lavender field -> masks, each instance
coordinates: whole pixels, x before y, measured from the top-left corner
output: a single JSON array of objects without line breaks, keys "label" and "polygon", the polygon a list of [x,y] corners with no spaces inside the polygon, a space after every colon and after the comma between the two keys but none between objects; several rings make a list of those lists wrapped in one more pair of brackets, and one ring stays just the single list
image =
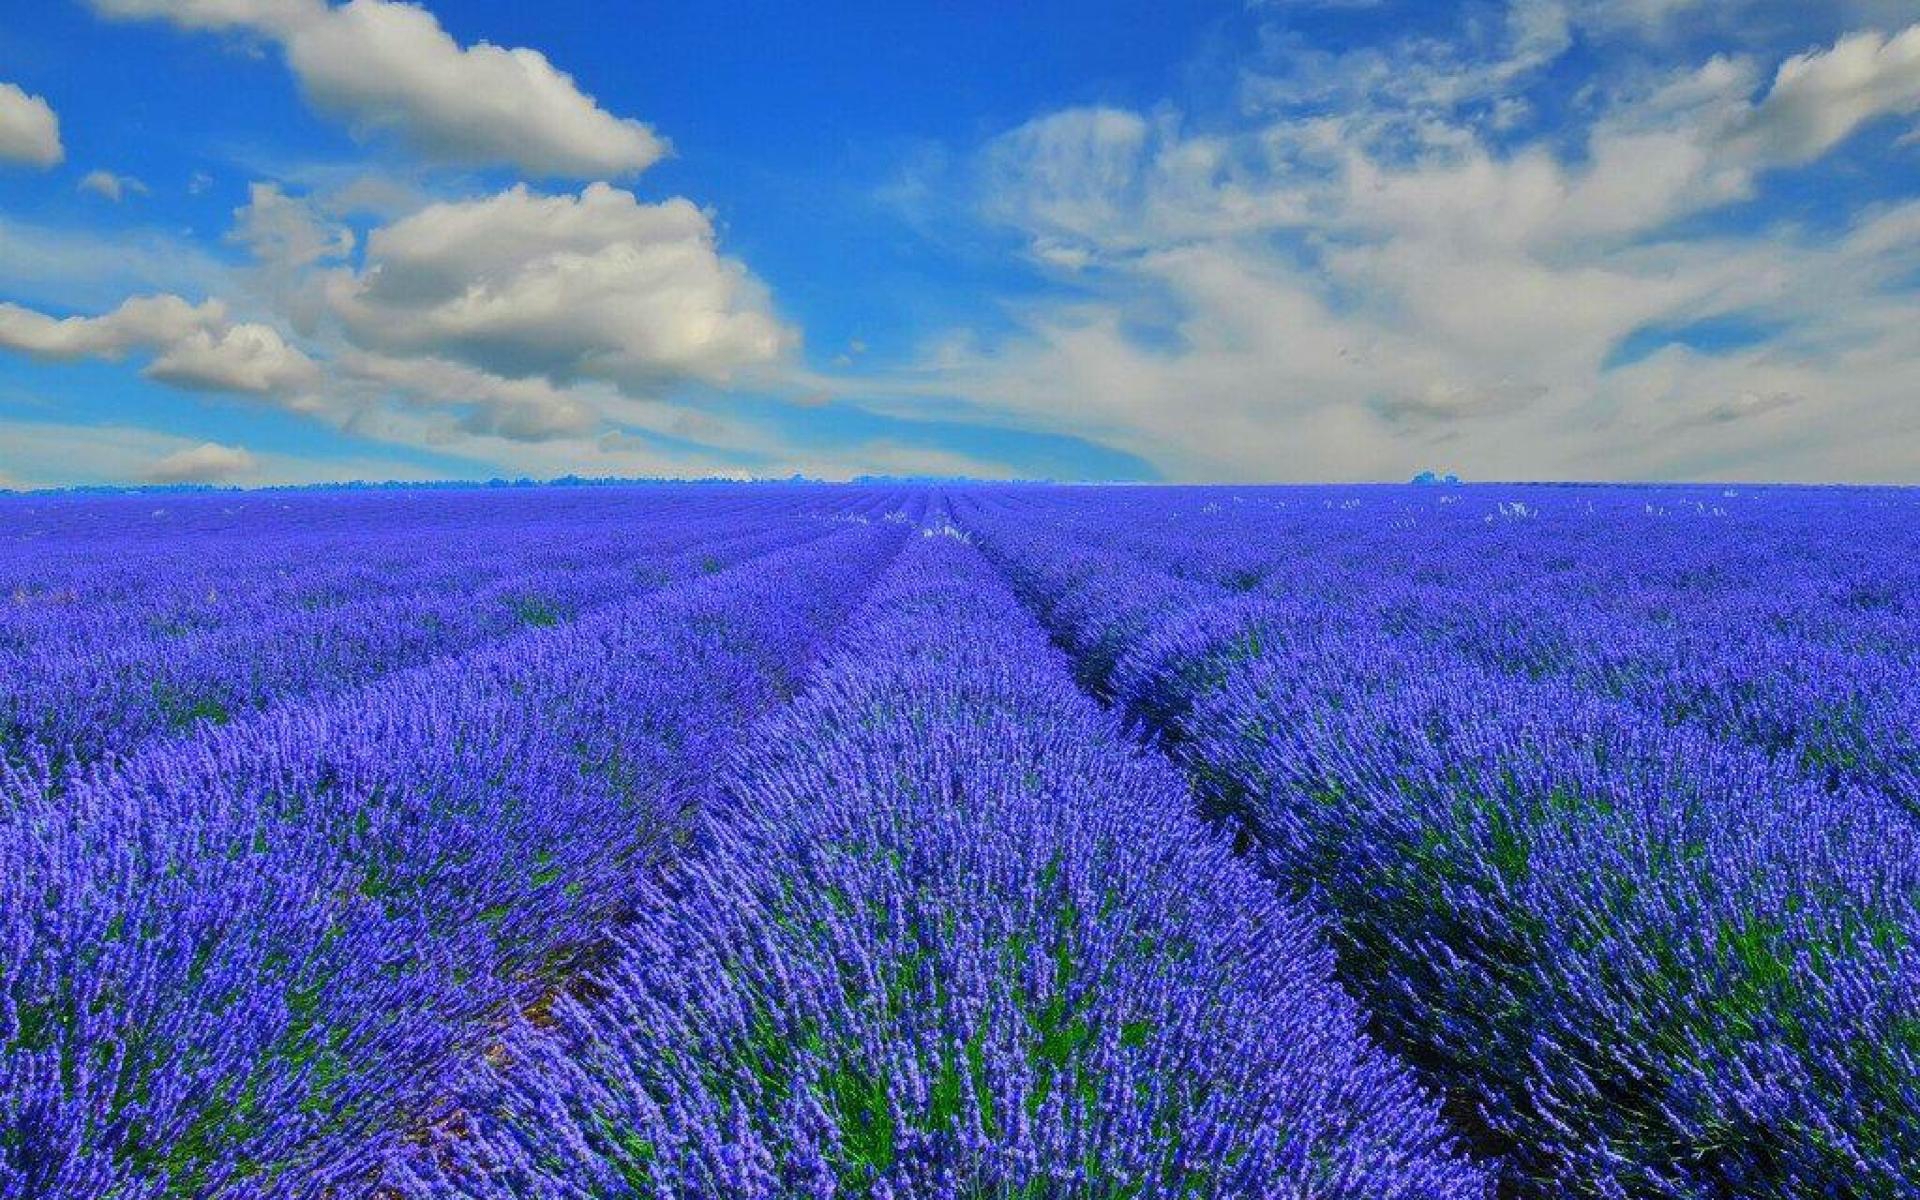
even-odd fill
[{"label": "lavender field", "polygon": [[781,1198],[1902,1198],[1920,1195],[1920,493],[1868,489],[1544,486],[1120,487],[696,484],[664,486],[0,496],[0,1197]]}]

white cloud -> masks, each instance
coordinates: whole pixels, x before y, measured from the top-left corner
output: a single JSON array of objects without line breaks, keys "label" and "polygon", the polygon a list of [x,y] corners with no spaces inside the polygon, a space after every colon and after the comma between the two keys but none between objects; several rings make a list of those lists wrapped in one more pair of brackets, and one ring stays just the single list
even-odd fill
[{"label": "white cloud", "polygon": [[[1348,264],[1302,272],[1240,244],[1195,246],[1148,255],[1125,270],[1126,287],[1162,289],[1179,315],[1162,343],[1137,338],[1125,299],[1110,298],[1031,311],[1019,336],[877,387],[971,396],[989,413],[1025,427],[1086,436],[1141,456],[1176,479],[1395,479],[1438,459],[1474,477],[1899,479],[1916,474],[1920,424],[1909,400],[1914,363],[1920,361],[1920,307],[1912,298],[1877,297],[1871,237],[1857,235],[1838,248],[1713,245],[1566,272],[1524,257],[1480,266],[1402,236],[1389,265],[1366,275]],[[1642,323],[1710,314],[1729,301],[1750,301],[1758,317],[1792,323],[1803,340],[1716,356],[1673,347],[1629,368],[1602,370],[1607,350]],[[1380,293],[1357,310],[1329,298],[1339,285]],[[1903,243],[1898,258],[1910,269],[1920,257],[1920,236]],[[1779,295],[1769,301],[1758,282],[1777,270]]]},{"label": "white cloud", "polygon": [[303,335],[313,335],[324,319],[327,306],[312,268],[346,259],[354,250],[357,238],[349,227],[325,213],[314,197],[289,195],[273,182],[251,183],[248,202],[234,210],[234,225],[225,240],[246,249],[254,265],[243,277],[255,294]]},{"label": "white cloud", "polygon": [[325,219],[305,198],[289,196],[272,182],[256,182],[249,185],[249,202],[234,211],[235,224],[227,240],[245,247],[256,260],[279,270],[297,270],[325,260],[341,259],[352,253],[356,241],[350,228]]},{"label": "white cloud", "polygon": [[172,344],[225,322],[226,308],[214,300],[194,305],[175,295],[157,295],[131,298],[112,311],[97,317],[54,318],[16,304],[0,302],[0,346],[44,359],[69,360],[91,357],[117,359],[132,351]]},{"label": "white cloud", "polygon": [[142,373],[160,382],[189,390],[234,392],[290,398],[319,383],[318,365],[267,325],[230,322],[225,305],[215,300],[194,305],[173,294],[135,297],[102,316],[57,318],[17,305],[0,302],[0,346],[43,359],[66,361],[88,358],[121,359],[134,352],[151,352],[156,356]]},{"label": "white cloud", "polygon": [[278,43],[307,96],[318,108],[345,119],[355,131],[390,134],[432,160],[466,163],[508,163],[534,174],[568,177],[616,176],[641,171],[667,152],[667,144],[644,124],[608,113],[537,50],[481,44],[461,48],[426,8],[393,0],[353,0],[336,8],[323,0],[91,0],[96,11],[118,18],[162,18],[182,28],[241,32]]},{"label": "white cloud", "polygon": [[600,408],[574,390],[557,387],[543,379],[507,379],[458,363],[431,357],[396,357],[377,354],[355,353],[344,356],[337,365],[342,379],[375,392],[393,395],[409,406],[458,412],[457,429],[472,434],[491,435],[511,441],[530,442],[588,434],[604,424]]},{"label": "white cloud", "polygon": [[321,369],[299,349],[287,343],[273,327],[256,323],[238,323],[217,331],[199,330],[166,346],[143,373],[151,379],[187,390],[298,397],[321,383]]},{"label": "white cloud", "polygon": [[77,184],[78,190],[94,194],[114,203],[119,203],[128,194],[146,194],[149,190],[146,184],[135,177],[121,175],[102,169],[97,169],[87,173]]},{"label": "white cloud", "polygon": [[[130,315],[177,297],[140,298],[102,316],[61,321],[25,307],[0,315],[0,345],[74,357],[104,353],[150,356],[143,374],[176,387],[260,395],[356,436],[478,455],[494,462],[556,463],[572,452],[627,467],[715,469],[722,456],[618,444],[631,431],[765,448],[758,432],[660,398],[681,383],[728,384],[782,370],[798,335],[775,315],[765,287],[740,264],[719,254],[710,217],[685,199],[643,205],[631,193],[598,181],[576,195],[542,195],[524,185],[478,199],[429,202],[416,180],[355,167],[351,173],[293,170],[298,188],[255,182],[226,239],[252,260],[202,290],[236,297],[250,317],[269,312],[300,339],[258,319],[237,320],[219,303],[199,307],[170,330],[129,330]],[[588,176],[637,172],[667,150],[646,126],[607,114],[536,51],[456,45],[424,7],[384,0],[90,0],[107,17],[164,19],[176,27],[228,33],[281,50],[309,100],[366,133],[389,133],[436,161],[509,164],[528,172]],[[382,219],[362,245],[347,220]]]},{"label": "white cloud", "polygon": [[1749,59],[1716,56],[1697,68],[1679,73],[1601,115],[1590,128],[1583,164],[1569,168],[1549,149],[1537,145],[1501,155],[1476,141],[1405,165],[1380,166],[1362,140],[1346,148],[1344,169],[1354,184],[1354,200],[1367,218],[1401,228],[1449,229],[1453,236],[1479,241],[1571,244],[1590,237],[1640,237],[1681,216],[1754,196],[1766,169],[1805,165],[1830,151],[1870,119],[1920,110],[1920,24],[1894,37],[1862,33],[1785,62],[1758,101],[1751,99],[1761,74]]},{"label": "white cloud", "polygon": [[1331,52],[1299,35],[1270,29],[1263,34],[1264,58],[1243,72],[1242,100],[1254,109],[1299,108],[1351,110],[1370,101],[1387,101],[1406,110],[1390,123],[1397,136],[1418,138],[1421,124],[1440,111],[1507,98],[1533,75],[1560,59],[1572,45],[1575,20],[1564,0],[1507,0],[1498,20],[1484,20],[1470,13],[1457,40],[1412,34],[1384,44]]},{"label": "white cloud", "polygon": [[1920,112],[1920,23],[1890,37],[1877,32],[1860,32],[1841,39],[1830,48],[1793,57],[1781,65],[1764,100],[1729,134],[1729,150],[1740,157],[1761,165],[1800,165],[1817,159],[1873,118]]},{"label": "white cloud", "polygon": [[0,81],[0,163],[15,162],[43,168],[58,164],[64,157],[57,116],[45,99],[28,93],[15,84]]},{"label": "white cloud", "polygon": [[627,192],[596,182],[577,196],[545,196],[520,186],[486,199],[436,204],[371,233],[364,270],[333,272],[327,285],[331,308],[357,344],[384,352],[429,355],[459,360],[503,376],[606,380],[643,395],[685,378],[724,383],[744,369],[775,363],[796,341],[796,335],[773,314],[766,290],[741,264],[718,255],[708,217],[684,199],[644,206]]},{"label": "white cloud", "polygon": [[417,210],[430,201],[414,181],[359,169],[346,178],[334,181],[316,196],[316,204],[329,215],[337,217],[360,214],[389,219]]},{"label": "white cloud", "polygon": [[[1482,133],[1474,114],[1422,115],[1418,149],[1410,153],[1397,120],[1450,89],[1429,78],[1414,101],[1358,101],[1334,113],[1284,113],[1230,135],[1186,136],[1176,115],[1074,109],[1031,122],[983,148],[978,169],[984,215],[1028,239],[1036,258],[1064,268],[1100,266],[1055,297],[1009,308],[1017,333],[990,341],[958,331],[933,341],[910,372],[841,386],[881,407],[911,414],[899,395],[969,398],[976,416],[1088,437],[1142,456],[1175,478],[1394,478],[1439,460],[1474,476],[1885,478],[1920,476],[1920,418],[1909,397],[1920,354],[1920,204],[1864,215],[1839,239],[1779,230],[1716,238],[1668,233],[1676,219],[1759,194],[1768,169],[1816,160],[1874,116],[1916,108],[1907,80],[1920,29],[1894,36],[1854,35],[1767,73],[1750,59],[1724,57],[1602,97],[1577,154],[1543,142],[1501,150]],[[1614,351],[1637,329],[1735,314],[1777,332],[1756,346],[1710,353],[1673,345],[1629,366],[1609,366]],[[1555,23],[1542,18],[1535,56],[1553,53]]]},{"label": "white cloud", "polygon": [[1185,135],[1171,113],[1149,117],[1110,108],[1075,108],[1040,117],[993,139],[981,153],[975,182],[988,217],[1033,233],[1032,255],[1044,263],[1074,271],[1089,265],[1100,252],[1130,251],[1171,242],[1298,224],[1306,217],[1307,195],[1278,181],[1274,168],[1298,148],[1245,139]]},{"label": "white cloud", "polygon": [[1133,229],[1132,210],[1152,131],[1147,119],[1136,113],[1109,108],[1080,108],[1060,111],[1031,121],[994,140],[985,151],[983,167],[989,200],[1001,202],[997,217],[1083,236],[1093,236],[1116,227]]},{"label": "white cloud", "polygon": [[1503,79],[1515,77],[1551,63],[1560,58],[1573,44],[1572,19],[1563,0],[1511,0],[1507,21],[1508,54],[1498,65],[1494,77]]},{"label": "white cloud", "polygon": [[[764,289],[742,266],[718,255],[708,217],[683,199],[652,205],[600,183],[576,195],[543,196],[524,187],[470,201],[430,204],[371,232],[362,263],[353,266],[357,238],[333,213],[333,193],[298,195],[258,182],[235,213],[228,241],[245,248],[254,265],[229,272],[218,288],[245,291],[248,313],[270,312],[292,324],[300,343],[256,317],[240,319],[221,301],[192,305],[173,294],[137,297],[99,316],[58,318],[22,305],[0,306],[0,347],[58,359],[143,357],[146,377],[186,390],[257,395],[356,437],[476,457],[497,471],[705,473],[745,456],[760,461],[782,453],[778,435],[662,399],[677,383],[773,378],[796,335],[773,315]],[[635,433],[712,445],[711,450],[661,445]]]},{"label": "white cloud", "polygon": [[197,483],[229,483],[257,474],[260,464],[255,455],[243,448],[211,442],[204,443],[168,454],[158,460],[144,472],[143,477],[147,482],[162,484]]}]

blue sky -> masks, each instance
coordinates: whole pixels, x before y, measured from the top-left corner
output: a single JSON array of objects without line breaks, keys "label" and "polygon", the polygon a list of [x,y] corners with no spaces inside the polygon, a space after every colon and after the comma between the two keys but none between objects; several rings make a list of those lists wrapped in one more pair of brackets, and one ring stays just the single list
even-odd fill
[{"label": "blue sky", "polygon": [[1528,0],[1004,5],[703,3],[632,10],[580,1],[0,0],[0,485],[494,476],[927,473],[1177,480],[1396,479],[1428,466],[1478,478],[1920,479],[1920,5],[1907,0]]}]

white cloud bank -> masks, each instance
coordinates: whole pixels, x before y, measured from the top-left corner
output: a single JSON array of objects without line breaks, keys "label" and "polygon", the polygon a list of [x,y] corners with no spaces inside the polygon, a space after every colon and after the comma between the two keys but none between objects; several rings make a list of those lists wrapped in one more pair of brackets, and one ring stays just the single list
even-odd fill
[{"label": "white cloud bank", "polygon": [[[992,141],[975,159],[971,181],[983,215],[1024,239],[1032,260],[1062,281],[1054,297],[1013,306],[1014,335],[989,341],[960,329],[927,347],[916,368],[864,389],[961,397],[1020,426],[1084,435],[1142,456],[1176,479],[1394,478],[1437,463],[1479,477],[1920,478],[1920,293],[1920,202],[1861,211],[1835,236],[1784,228],[1745,233],[1672,232],[1675,221],[1763,193],[1768,170],[1815,163],[1869,123],[1920,111],[1920,25],[1894,34],[1854,33],[1767,71],[1749,58],[1725,56],[1602,96],[1576,154],[1540,141],[1508,145],[1493,137],[1478,79],[1554,55],[1554,21],[1519,22],[1491,60],[1432,67],[1433,48],[1325,65],[1354,86],[1331,90],[1323,74],[1309,96],[1250,77],[1246,96],[1262,115],[1226,133],[1189,133],[1175,112],[1074,109],[1043,116]],[[1755,345],[1715,351],[1670,344],[1632,363],[1615,356],[1634,332],[1724,317],[1769,330]]]},{"label": "white cloud bank", "polygon": [[12,162],[42,168],[58,165],[64,158],[57,115],[45,99],[28,93],[15,84],[0,81],[0,163]]},{"label": "white cloud bank", "polygon": [[535,175],[581,178],[625,175],[643,170],[667,152],[667,144],[645,124],[609,113],[536,49],[499,47],[485,42],[462,48],[426,8],[393,0],[354,0],[336,7],[323,0],[90,0],[96,12],[119,19],[164,19],[183,29],[241,32],[279,45],[307,97],[318,109],[342,118],[357,132],[390,134],[425,157],[446,162],[510,164]]},{"label": "white cloud bank", "polygon": [[[1768,171],[1813,165],[1869,124],[1920,113],[1920,28],[1847,34],[1776,65],[1738,54],[1598,79],[1568,109],[1576,125],[1531,139],[1527,84],[1580,40],[1665,36],[1698,17],[1723,28],[1734,8],[1696,0],[1511,0],[1450,43],[1428,37],[1333,55],[1276,37],[1243,64],[1235,121],[1196,131],[1176,109],[1079,108],[1043,115],[991,141],[952,184],[1062,287],[1008,306],[1017,333],[991,342],[961,329],[937,340],[912,370],[820,385],[910,414],[917,394],[965,398],[998,424],[1077,435],[1137,454],[1175,478],[1387,478],[1438,464],[1476,476],[1920,478],[1920,419],[1910,393],[1920,359],[1920,202],[1861,212],[1836,233],[1673,233],[1675,221],[1764,194]],[[228,237],[254,264],[222,285],[146,284],[164,293],[247,293],[249,320],[169,294],[139,297],[96,317],[61,318],[0,304],[0,345],[47,358],[143,356],[146,375],[179,388],[257,395],[369,438],[454,451],[536,472],[654,473],[791,460],[766,433],[670,402],[675,386],[791,378],[798,337],[746,266],[719,253],[711,218],[685,199],[651,203],[598,181],[560,195],[521,185],[494,194],[357,209],[384,220],[361,240],[338,218],[343,208],[257,183]],[[588,179],[640,171],[666,150],[648,126],[609,114],[537,51],[455,43],[424,8],[388,0],[90,0],[98,12],[238,35],[279,47],[309,100],[359,131],[387,135],[434,161],[507,164],[538,175]],[[1666,347],[1622,365],[1616,351],[1637,330],[1719,318],[1751,322],[1771,336],[1739,350]],[[848,468],[931,460],[926,452],[875,444],[833,459]],[[104,303],[34,296],[43,305],[102,308]],[[646,433],[710,446],[668,450]],[[26,271],[0,253],[0,276]]]},{"label": "white cloud bank", "polygon": [[[0,304],[0,347],[48,360],[144,358],[144,376],[184,391],[255,396],[357,436],[513,464],[551,461],[564,471],[665,473],[722,469],[728,452],[776,453],[763,434],[670,402],[669,395],[682,383],[721,384],[783,372],[798,335],[774,313],[765,287],[740,264],[719,254],[708,216],[683,199],[643,205],[628,191],[597,183],[577,194],[545,195],[520,185],[490,196],[431,204],[370,230],[361,262],[352,263],[358,239],[310,198],[259,182],[236,213],[227,241],[245,249],[254,263],[226,281],[244,287],[251,316],[240,320],[223,300],[195,303],[167,292],[134,297],[99,315],[59,317],[20,304]],[[662,450],[633,433],[720,444],[713,453]],[[298,333],[297,341],[257,314],[263,310]]]}]

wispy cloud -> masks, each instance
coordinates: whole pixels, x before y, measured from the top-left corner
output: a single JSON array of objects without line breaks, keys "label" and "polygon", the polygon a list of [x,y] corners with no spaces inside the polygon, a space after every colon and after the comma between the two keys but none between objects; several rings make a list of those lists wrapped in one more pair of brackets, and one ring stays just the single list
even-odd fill
[{"label": "wispy cloud", "polygon": [[[1484,97],[1563,54],[1580,11],[1516,1],[1497,34],[1456,44],[1407,46],[1319,61],[1310,80],[1258,88],[1243,120],[1195,132],[1178,110],[1071,109],[1044,115],[982,146],[971,170],[980,218],[1020,237],[1037,262],[1072,274],[1055,297],[1014,305],[1012,336],[936,338],[914,367],[875,387],[967,398],[1031,427],[1088,433],[1187,478],[1395,477],[1438,460],[1478,476],[1665,477],[1700,474],[1887,479],[1920,473],[1920,420],[1906,395],[1920,362],[1920,234],[1912,205],[1861,209],[1838,240],[1783,225],[1739,232],[1678,223],[1764,197],[1770,171],[1816,163],[1873,122],[1920,109],[1920,30],[1852,34],[1775,64],[1730,54],[1667,67],[1636,87],[1598,95],[1576,130],[1514,143],[1488,127]],[[1719,353],[1674,345],[1623,366],[1610,353],[1639,328],[1731,314],[1745,317],[1769,335]]]}]

